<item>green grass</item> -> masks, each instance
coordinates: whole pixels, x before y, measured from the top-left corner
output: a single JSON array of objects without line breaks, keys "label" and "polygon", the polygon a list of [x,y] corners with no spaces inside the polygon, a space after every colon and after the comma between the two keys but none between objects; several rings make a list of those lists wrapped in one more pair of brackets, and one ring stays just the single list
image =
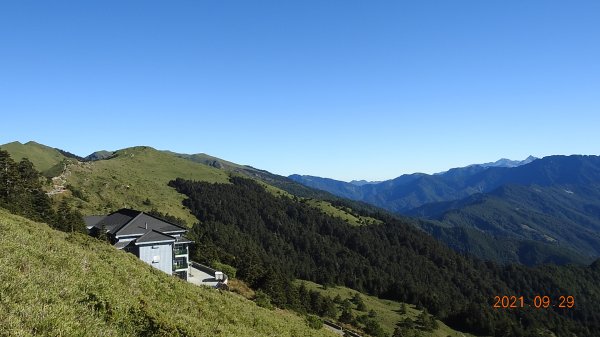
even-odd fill
[{"label": "green grass", "polygon": [[355,226],[369,225],[374,224],[379,224],[383,221],[374,218],[357,215],[353,211],[348,208],[342,207],[337,207],[326,201],[313,199],[306,199],[306,203],[315,208],[319,209],[328,215],[339,218],[348,223]]},{"label": "green grass", "polygon": [[160,151],[147,147],[135,147],[117,151],[115,157],[110,159],[83,163],[71,164],[68,169],[67,182],[82,193],[86,200],[71,198],[73,206],[77,207],[85,214],[104,214],[123,207],[133,208],[146,211],[155,208],[164,213],[168,213],[183,219],[190,225],[198,221],[182,206],[183,196],[167,185],[170,180],[180,178],[217,183],[228,183],[228,173],[211,167],[180,158],[172,154]]},{"label": "green grass", "polygon": [[[187,159],[166,151],[160,151],[147,147],[136,147],[117,151],[115,157],[105,160],[70,165],[67,177],[67,183],[72,185],[84,195],[87,201],[73,199],[75,207],[79,208],[84,214],[104,214],[122,207],[127,207],[142,210],[148,210],[154,207],[163,212],[182,218],[191,224],[197,221],[181,203],[185,197],[166,185],[171,179],[180,178],[217,183],[228,183],[229,174],[247,176],[228,167],[242,167],[222,160],[227,166],[219,169]],[[329,202],[314,200],[307,201],[313,207],[321,210],[325,213],[338,217],[351,224],[358,225],[377,223],[375,219],[353,215],[350,210],[333,207]],[[278,188],[261,181],[257,180],[269,192],[275,195],[292,197],[292,195]],[[146,199],[150,200],[150,204],[146,203]]]},{"label": "green grass", "polygon": [[259,307],[237,294],[195,286],[163,273],[142,262],[133,255],[120,251],[109,245],[81,234],[68,234],[54,230],[44,224],[33,222],[0,209],[0,336],[286,336],[334,336],[325,330],[312,330],[305,324],[305,319],[287,311],[270,311]]},{"label": "green grass", "polygon": [[[353,309],[353,315],[356,317],[362,315],[368,314],[369,310],[374,310],[376,314],[376,320],[386,332],[391,335],[395,328],[397,323],[407,317],[415,320],[422,311],[415,309],[414,305],[407,305],[407,314],[399,314],[401,303],[389,300],[385,300],[375,297],[361,294],[367,309],[365,312]],[[343,300],[352,298],[357,292],[357,291],[344,287],[338,286],[325,288],[318,284],[308,281],[296,281],[299,283],[304,283],[307,289],[317,291],[334,299],[338,294]],[[445,337],[449,336],[454,337],[473,336],[469,334],[456,331],[447,326],[443,322],[438,321],[439,325],[438,329],[431,332],[424,332],[425,336],[438,337]]]},{"label": "green grass", "polygon": [[0,146],[0,149],[7,151],[15,161],[19,161],[24,158],[28,158],[34,165],[37,170],[41,172],[47,171],[59,164],[67,158],[55,149],[32,141],[23,144],[16,142],[9,143]]}]

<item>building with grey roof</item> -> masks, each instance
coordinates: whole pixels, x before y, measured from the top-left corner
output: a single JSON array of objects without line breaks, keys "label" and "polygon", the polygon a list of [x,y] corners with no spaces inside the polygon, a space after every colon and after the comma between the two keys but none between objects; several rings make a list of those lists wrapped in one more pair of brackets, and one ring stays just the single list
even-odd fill
[{"label": "building with grey roof", "polygon": [[99,237],[104,233],[110,242],[117,248],[132,253],[148,264],[166,273],[175,275],[187,281],[189,270],[189,246],[192,242],[184,237],[188,229],[143,212],[129,209],[121,209],[106,216],[91,216],[85,217],[86,226],[91,236]]}]

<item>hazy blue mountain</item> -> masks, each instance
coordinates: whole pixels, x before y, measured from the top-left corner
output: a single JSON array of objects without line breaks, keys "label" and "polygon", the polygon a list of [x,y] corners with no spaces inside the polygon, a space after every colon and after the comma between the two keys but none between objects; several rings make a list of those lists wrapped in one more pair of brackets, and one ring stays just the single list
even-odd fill
[{"label": "hazy blue mountain", "polygon": [[531,162],[515,167],[505,167],[474,165],[461,168],[455,168],[439,174],[431,175],[419,173],[408,175],[403,175],[397,178],[379,183],[359,186],[331,179],[308,176],[293,175],[289,178],[310,187],[324,190],[343,197],[366,202],[397,213],[406,213],[413,209],[429,203],[458,200],[462,199],[474,194],[489,192],[505,184],[538,184],[542,186],[565,183],[578,183],[598,181],[598,156],[550,156],[539,160],[525,159]]},{"label": "hazy blue mountain", "polygon": [[363,189],[366,185],[361,186],[346,182],[337,180],[306,175],[291,175],[287,178],[309,187],[325,191],[341,197],[356,200],[361,200],[363,197]]},{"label": "hazy blue mountain", "polygon": [[518,167],[527,164],[539,158],[537,158],[532,156],[528,156],[525,160],[517,161],[519,160],[512,160],[504,158],[501,159],[494,162],[487,163],[481,164],[475,164],[484,167]]},{"label": "hazy blue mountain", "polygon": [[[514,162],[499,161],[490,165],[476,165],[453,169],[437,175],[418,174],[406,175],[377,184],[358,186],[350,186],[346,183],[315,177],[294,176],[289,178],[316,188],[326,189],[332,193],[372,204],[394,212],[436,221],[436,225],[425,224],[426,230],[453,247],[482,256],[503,251],[512,253],[501,258],[523,262],[544,260],[548,256],[561,260],[555,253],[562,252],[572,257],[578,255],[586,259],[600,255],[600,156],[551,156],[540,159],[528,158],[529,163],[516,166]],[[488,239],[492,237],[499,242],[514,240],[501,244],[512,248],[502,249]],[[471,228],[468,232],[453,233],[449,228]],[[477,237],[476,232],[485,233],[486,237]]]},{"label": "hazy blue mountain", "polygon": [[382,182],[380,181],[376,181],[358,180],[353,180],[349,183],[357,186],[361,186],[371,184],[376,184]]}]

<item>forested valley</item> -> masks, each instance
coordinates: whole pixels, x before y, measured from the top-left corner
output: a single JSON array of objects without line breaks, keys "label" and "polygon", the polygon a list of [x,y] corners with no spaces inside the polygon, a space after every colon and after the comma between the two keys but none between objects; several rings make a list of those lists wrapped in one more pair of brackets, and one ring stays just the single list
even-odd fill
[{"label": "forested valley", "polygon": [[[337,218],[327,215],[308,205],[307,199],[269,193],[259,184],[249,179],[232,176],[230,184],[215,184],[177,179],[169,184],[188,197],[184,203],[200,221],[192,228],[190,236],[197,243],[193,258],[203,262],[218,262],[234,266],[237,270],[237,276],[255,288],[263,291],[277,307],[306,310],[299,295],[300,290],[291,283],[295,279],[304,279],[327,285],[342,285],[380,297],[419,305],[453,328],[479,335],[506,336],[537,336],[549,329],[558,336],[600,336],[600,313],[597,309],[600,302],[600,260],[589,266],[541,266],[532,268],[518,265],[500,265],[457,253],[410,225],[392,216],[363,212],[365,216],[377,217],[383,223],[365,226],[352,226]],[[533,308],[493,309],[494,296],[524,296],[526,304],[531,304],[535,296],[548,296],[555,304],[561,296],[573,296],[577,304],[572,308]],[[322,307],[319,314],[326,315]]]}]

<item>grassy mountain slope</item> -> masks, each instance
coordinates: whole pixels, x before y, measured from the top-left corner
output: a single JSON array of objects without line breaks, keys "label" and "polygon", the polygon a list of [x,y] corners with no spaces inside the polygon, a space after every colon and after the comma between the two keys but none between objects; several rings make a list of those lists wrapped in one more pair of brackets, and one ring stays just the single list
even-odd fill
[{"label": "grassy mountain slope", "polygon": [[28,158],[33,163],[37,170],[43,173],[51,169],[64,161],[67,158],[57,150],[53,148],[31,141],[24,144],[18,142],[14,142],[6,144],[0,146],[0,148],[10,153],[11,157],[16,161],[19,161],[24,158]]},{"label": "grassy mountain slope", "polygon": [[181,218],[191,224],[197,220],[180,204],[184,197],[167,185],[169,181],[178,177],[185,177],[189,179],[210,182],[228,183],[228,174],[220,170],[183,159],[170,154],[147,147],[136,147],[116,151],[111,159],[74,164],[69,166],[66,179],[75,195],[81,196],[73,202],[78,207],[86,214],[104,214],[122,207],[128,207],[143,210],[154,208]]},{"label": "grassy mountain slope", "polygon": [[[375,320],[379,323],[386,333],[392,335],[398,322],[402,321],[407,318],[414,320],[423,312],[414,308],[416,306],[406,304],[406,313],[400,313],[401,303],[394,301],[377,298],[377,297],[360,294],[366,307],[366,311],[360,311],[355,308],[352,309],[354,317],[367,314],[372,309],[375,313]],[[307,289],[317,291],[334,299],[338,294],[342,300],[351,300],[357,293],[356,291],[342,286],[324,287],[313,282],[301,280],[296,282],[305,285]],[[447,326],[443,322],[438,321],[439,328],[431,332],[421,331],[424,337],[463,337],[472,335],[456,331]]]},{"label": "grassy mountain slope", "polygon": [[[265,170],[258,169],[250,166],[238,164],[205,154],[184,154],[172,153],[178,156],[189,160],[195,162],[221,169],[228,172],[241,175],[261,181],[271,186],[276,187],[298,197],[320,199],[328,199],[326,200],[336,199],[336,195],[322,190],[306,186],[286,177],[271,173]],[[165,151],[169,153],[173,152]]]},{"label": "grassy mountain slope", "polygon": [[[44,169],[47,176],[57,176],[63,174],[59,181],[68,187],[68,192],[58,198],[66,197],[85,214],[104,214],[122,207],[129,207],[145,210],[154,208],[186,220],[190,225],[197,220],[181,207],[183,196],[167,186],[167,182],[178,177],[209,182],[228,182],[228,174],[235,174],[247,176],[262,182],[267,190],[274,194],[287,194],[288,191],[303,197],[328,197],[335,200],[335,196],[305,187],[286,178],[258,169],[229,162],[222,159],[203,154],[186,155],[167,151],[159,151],[149,147],[135,147],[114,152],[99,151],[87,157],[87,162],[79,162],[74,158],[65,156],[60,150],[33,142],[24,143],[14,142],[2,146],[17,160],[26,157],[30,159],[38,170]],[[373,223],[374,219],[356,216],[343,207],[333,206],[330,202],[319,200],[308,200],[312,205],[326,213],[339,217],[355,225]],[[67,170],[63,172],[66,164]]]},{"label": "grassy mountain slope", "polygon": [[145,264],[133,256],[81,234],[68,234],[50,229],[47,225],[33,222],[0,209],[0,299],[0,336],[24,336],[37,335],[60,336],[238,336],[334,336],[324,330],[313,330],[307,327],[302,318],[285,311],[268,311],[237,295],[195,286],[160,272]]},{"label": "grassy mountain slope", "polygon": [[[144,210],[155,208],[185,220],[190,224],[197,221],[188,211],[181,206],[183,196],[167,185],[168,181],[181,177],[188,179],[216,183],[228,183],[229,174],[249,175],[258,180],[272,194],[290,195],[288,193],[257,178],[256,174],[248,174],[259,170],[231,163],[211,156],[209,163],[217,161],[224,164],[210,165],[200,160],[192,160],[184,156],[165,151],[159,151],[149,147],[136,147],[117,151],[110,159],[100,160],[69,165],[66,181],[75,194],[81,196],[75,203],[85,214],[103,214],[120,207],[129,207]],[[377,222],[372,218],[356,216],[325,201],[307,200],[314,207],[320,209],[325,213],[339,217],[350,223],[357,225]],[[265,171],[260,171],[265,175],[271,175]],[[197,159],[199,155],[190,157]]]}]

